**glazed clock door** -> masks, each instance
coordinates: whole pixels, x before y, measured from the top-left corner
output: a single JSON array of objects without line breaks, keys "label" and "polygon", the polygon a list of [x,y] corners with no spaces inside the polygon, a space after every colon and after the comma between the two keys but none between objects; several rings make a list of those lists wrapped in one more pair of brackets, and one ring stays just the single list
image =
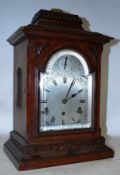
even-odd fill
[{"label": "glazed clock door", "polygon": [[40,81],[39,82],[40,95],[39,96],[39,131],[50,131],[78,129],[92,128],[92,121],[93,113],[92,109],[93,101],[93,88],[94,84],[93,79],[93,74],[90,74],[89,71],[88,66],[84,58],[78,53],[72,50],[65,49],[57,52],[53,54],[46,65],[46,69],[44,73],[39,72]]}]

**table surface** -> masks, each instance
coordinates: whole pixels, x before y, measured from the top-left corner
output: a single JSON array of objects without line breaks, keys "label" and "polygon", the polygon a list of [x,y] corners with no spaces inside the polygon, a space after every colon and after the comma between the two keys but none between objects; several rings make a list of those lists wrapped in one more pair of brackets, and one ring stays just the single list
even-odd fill
[{"label": "table surface", "polygon": [[115,152],[115,157],[113,158],[106,159],[94,161],[80,163],[54,167],[38,169],[34,170],[22,171],[18,171],[13,165],[6,155],[3,150],[3,146],[4,142],[8,139],[8,136],[6,135],[0,135],[0,175],[120,175],[120,137],[116,136],[108,136],[107,139],[107,145],[111,145],[110,146]]}]

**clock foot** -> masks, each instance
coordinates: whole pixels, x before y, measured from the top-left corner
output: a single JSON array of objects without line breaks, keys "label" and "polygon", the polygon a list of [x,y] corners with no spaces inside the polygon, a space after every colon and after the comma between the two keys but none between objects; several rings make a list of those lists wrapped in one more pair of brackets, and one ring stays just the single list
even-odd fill
[{"label": "clock foot", "polygon": [[88,138],[83,140],[79,140],[76,142],[67,142],[67,143],[59,141],[49,143],[30,144],[26,143],[24,139],[14,132],[12,132],[11,135],[10,139],[5,143],[4,148],[5,151],[10,159],[11,159],[15,166],[18,170],[25,170],[32,169],[41,168],[60,165],[67,164],[75,163],[79,162],[95,160],[113,157],[114,153],[112,149],[111,149],[105,145],[105,140],[103,137],[95,138]]}]

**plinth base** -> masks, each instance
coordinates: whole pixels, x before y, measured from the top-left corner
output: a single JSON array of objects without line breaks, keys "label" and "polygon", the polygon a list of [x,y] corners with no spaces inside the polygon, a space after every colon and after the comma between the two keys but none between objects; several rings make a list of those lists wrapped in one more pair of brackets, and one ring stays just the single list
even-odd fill
[{"label": "plinth base", "polygon": [[86,161],[96,160],[113,157],[114,153],[112,149],[111,149],[105,145],[105,139],[102,137],[91,139],[78,140],[77,142],[65,142],[59,141],[55,142],[55,141],[48,144],[47,142],[43,143],[31,144],[27,144],[26,142],[21,136],[14,132],[12,132],[10,138],[4,145],[4,149],[8,156],[11,160],[18,170],[25,170],[32,169],[41,168],[59,165],[68,164]]}]

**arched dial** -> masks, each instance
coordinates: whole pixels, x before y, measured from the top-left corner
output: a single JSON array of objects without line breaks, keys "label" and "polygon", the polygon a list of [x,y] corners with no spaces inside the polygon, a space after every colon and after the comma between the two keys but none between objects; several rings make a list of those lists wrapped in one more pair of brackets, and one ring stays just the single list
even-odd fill
[{"label": "arched dial", "polygon": [[81,55],[74,51],[68,50],[62,50],[60,51],[55,53],[50,59],[47,65],[45,73],[40,73],[40,98],[39,102],[40,108],[40,131],[59,130],[70,129],[74,129],[87,128],[91,127],[92,109],[92,75],[89,74],[88,68],[86,63],[84,59]]}]

